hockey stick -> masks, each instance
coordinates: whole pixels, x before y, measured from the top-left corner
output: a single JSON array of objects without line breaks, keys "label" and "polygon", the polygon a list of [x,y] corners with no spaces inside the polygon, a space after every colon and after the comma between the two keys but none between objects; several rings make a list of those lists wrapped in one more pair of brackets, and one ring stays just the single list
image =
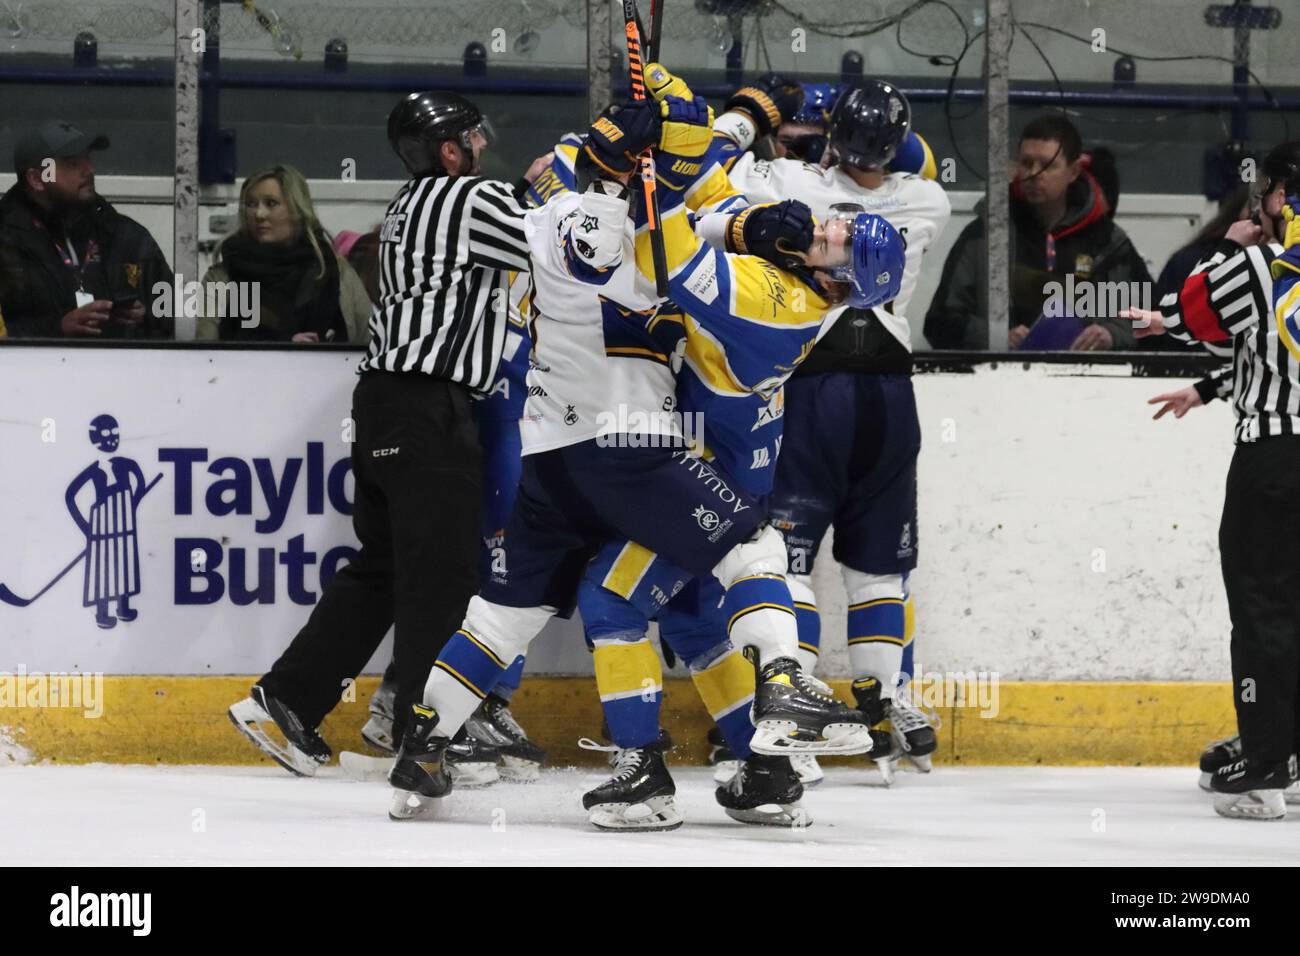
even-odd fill
[{"label": "hockey stick", "polygon": [[[656,189],[656,174],[651,151],[648,147],[640,156],[639,170],[646,207],[647,227],[651,244],[656,292],[659,297],[668,298],[668,267],[660,220],[658,199]],[[623,0],[623,7],[630,79],[633,99],[639,101],[646,99],[641,51],[641,31],[638,21],[635,0]]]},{"label": "hockey stick", "polygon": [[[37,593],[30,598],[25,599],[17,596],[4,584],[0,582],[0,602],[17,607],[27,607],[46,593],[74,567],[85,558],[87,549],[83,548],[64,568]],[[164,476],[160,472],[142,491],[137,501],[143,498]]]},{"label": "hockey stick", "polygon": [[666,0],[651,0],[649,40],[647,50],[648,62],[658,62],[660,49],[663,17],[663,8]]}]

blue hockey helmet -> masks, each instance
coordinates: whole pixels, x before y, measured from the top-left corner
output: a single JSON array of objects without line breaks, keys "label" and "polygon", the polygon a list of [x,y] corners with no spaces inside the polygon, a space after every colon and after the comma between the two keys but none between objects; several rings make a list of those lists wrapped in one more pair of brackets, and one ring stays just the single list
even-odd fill
[{"label": "blue hockey helmet", "polygon": [[[856,308],[867,309],[884,304],[894,299],[900,291],[905,263],[906,242],[894,227],[881,216],[859,211],[849,221],[851,244],[850,262],[830,270],[830,274],[838,281],[846,282],[851,287],[847,303]],[[843,211],[836,215],[848,217]]]},{"label": "blue hockey helmet", "polygon": [[829,131],[830,145],[837,153],[840,161],[862,169],[878,169],[888,164],[909,131],[911,122],[910,107],[904,94],[891,84],[871,78],[848,86],[835,102],[829,117]]},{"label": "blue hockey helmet", "polygon": [[793,124],[826,127],[830,111],[840,90],[839,85],[828,83],[803,83],[804,97],[803,106],[790,118]]}]

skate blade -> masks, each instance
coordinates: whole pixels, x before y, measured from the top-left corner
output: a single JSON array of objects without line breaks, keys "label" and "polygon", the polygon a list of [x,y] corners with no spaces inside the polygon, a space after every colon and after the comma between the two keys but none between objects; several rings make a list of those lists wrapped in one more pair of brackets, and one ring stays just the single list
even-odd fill
[{"label": "skate blade", "polygon": [[479,788],[486,787],[498,782],[501,778],[496,764],[487,762],[455,763],[448,761],[446,765],[453,783],[458,787],[471,788]]},{"label": "skate blade", "polygon": [[1300,782],[1290,786],[1283,791],[1283,799],[1286,804],[1295,805],[1300,805]]},{"label": "skate blade", "polygon": [[932,758],[930,754],[916,756],[904,753],[900,761],[905,770],[918,773],[927,774],[932,771]]},{"label": "skate blade", "polygon": [[265,723],[275,726],[274,721],[252,698],[247,698],[228,708],[228,715],[233,725],[259,749],[283,768],[296,776],[310,777],[315,775],[320,763],[287,741],[281,744],[272,739],[261,725]]},{"label": "skate blade", "polygon": [[798,777],[801,784],[806,788],[813,788],[821,784],[824,779],[824,774],[815,757],[808,755],[799,754],[791,757],[791,764]]},{"label": "skate blade", "polygon": [[524,784],[535,783],[540,779],[540,764],[513,756],[503,755],[497,768],[499,777],[502,781]]},{"label": "skate blade", "polygon": [[731,818],[740,822],[751,825],[781,827],[789,829],[804,829],[812,824],[812,817],[804,808],[797,804],[768,804],[750,809],[742,809],[724,808],[724,812]]},{"label": "skate blade", "polygon": [[382,758],[343,750],[339,755],[339,764],[345,775],[353,781],[366,783],[375,782],[387,782],[395,761],[393,757]]},{"label": "skate blade", "polygon": [[1216,794],[1214,801],[1214,809],[1219,815],[1229,818],[1259,820],[1279,820],[1285,818],[1287,812],[1282,790],[1267,790],[1265,791],[1252,791],[1242,794]]},{"label": "skate blade", "polygon": [[821,739],[805,740],[796,737],[797,723],[789,720],[760,720],[757,724],[750,746],[755,753],[772,756],[788,756],[792,754],[825,755],[853,755],[867,753],[873,748],[869,727],[858,723],[828,724],[823,730]]},{"label": "skate blade", "polygon": [[739,770],[740,762],[736,760],[725,760],[719,762],[714,765],[713,779],[716,783],[725,784],[729,782]]},{"label": "skate blade", "polygon": [[682,826],[684,819],[678,810],[672,795],[651,798],[641,803],[629,804],[598,804],[589,810],[588,821],[598,829],[605,831],[641,832],[674,830]]},{"label": "skate blade", "polygon": [[373,747],[385,753],[395,755],[396,749],[391,732],[391,722],[384,724],[372,716],[361,730],[361,735],[364,741]]},{"label": "skate blade", "polygon": [[1198,787],[1205,792],[1212,792],[1211,782],[1213,775],[1206,772],[1201,772],[1199,776]]},{"label": "skate blade", "polygon": [[425,820],[442,819],[445,815],[444,799],[427,797],[414,791],[394,790],[389,810],[389,818],[394,821]]}]

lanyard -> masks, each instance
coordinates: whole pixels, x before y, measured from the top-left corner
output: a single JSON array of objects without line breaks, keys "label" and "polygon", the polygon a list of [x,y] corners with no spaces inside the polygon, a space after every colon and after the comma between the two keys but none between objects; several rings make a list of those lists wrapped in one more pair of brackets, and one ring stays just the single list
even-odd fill
[{"label": "lanyard", "polygon": [[84,278],[82,265],[77,256],[73,240],[65,232],[64,239],[66,247],[56,241],[55,246],[65,266],[73,270],[77,279],[78,289],[84,291]]}]

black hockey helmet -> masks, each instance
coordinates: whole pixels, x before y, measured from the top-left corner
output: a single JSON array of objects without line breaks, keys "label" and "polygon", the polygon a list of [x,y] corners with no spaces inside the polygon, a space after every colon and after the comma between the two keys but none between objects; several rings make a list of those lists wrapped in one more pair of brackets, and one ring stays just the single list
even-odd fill
[{"label": "black hockey helmet", "polygon": [[[1254,221],[1259,224],[1265,214],[1262,205],[1263,199],[1280,185],[1284,186],[1284,196],[1300,195],[1300,141],[1291,141],[1277,145],[1267,154],[1262,162],[1250,195],[1250,211]],[[1275,238],[1279,240],[1284,233],[1285,225],[1283,216],[1269,216],[1273,223]]]},{"label": "black hockey helmet", "polygon": [[837,99],[829,117],[829,139],[841,162],[863,169],[875,169],[887,165],[910,129],[911,117],[908,101],[902,92],[887,82],[873,79],[858,81],[846,87]]},{"label": "black hockey helmet", "polygon": [[442,175],[444,170],[438,154],[442,141],[452,140],[469,150],[471,133],[478,130],[488,137],[489,128],[480,110],[470,101],[451,91],[425,91],[410,94],[399,101],[390,114],[387,128],[390,145],[413,176]]},{"label": "black hockey helmet", "polygon": [[1262,193],[1270,192],[1280,184],[1285,184],[1286,195],[1300,194],[1300,141],[1291,141],[1276,146],[1268,153],[1261,164],[1260,171],[1264,180]]}]

